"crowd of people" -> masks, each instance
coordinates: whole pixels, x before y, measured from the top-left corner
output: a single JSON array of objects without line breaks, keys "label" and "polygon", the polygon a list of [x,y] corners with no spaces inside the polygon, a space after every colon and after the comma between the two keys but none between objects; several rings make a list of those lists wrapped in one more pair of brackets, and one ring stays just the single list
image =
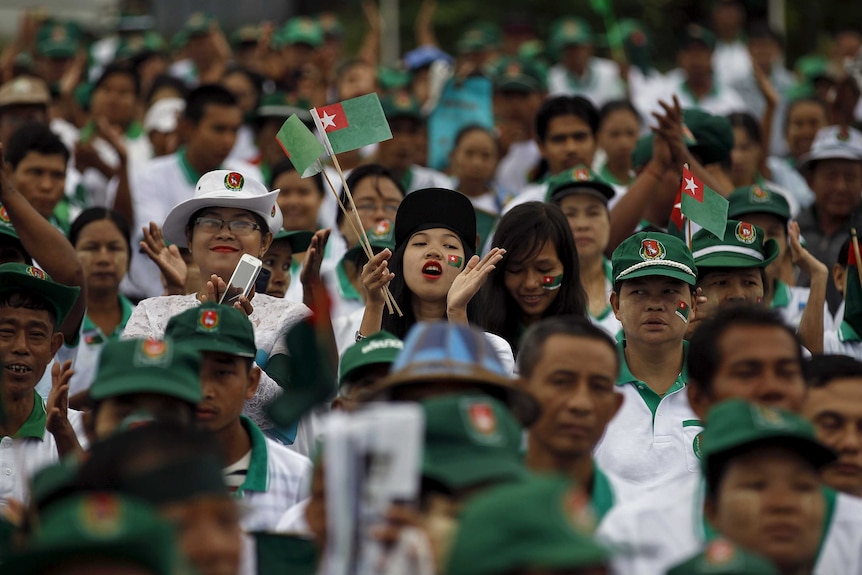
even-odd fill
[{"label": "crowd of people", "polygon": [[[831,32],[827,52],[803,56],[789,69],[782,36],[763,22],[749,22],[742,0],[715,0],[708,21],[662,32],[678,36],[675,68],[661,71],[652,62],[650,30],[633,18],[599,31],[574,13],[540,34],[527,21],[475,22],[452,47],[437,42],[434,1],[424,0],[415,24],[416,44],[394,68],[380,65],[381,17],[374,2],[363,2],[366,29],[360,48],[349,51],[338,15],[329,13],[244,26],[226,35],[212,16],[195,12],[169,42],[142,17],[121,16],[113,33],[96,38],[81,24],[26,11],[0,62],[0,572],[5,574],[264,575],[273,573],[462,575],[862,574],[862,260],[855,228],[862,215],[862,27]],[[322,172],[303,178],[275,136],[292,115],[315,132],[314,108],[376,92],[393,137],[322,160]],[[722,235],[685,213],[683,195],[727,198]],[[251,290],[223,303],[233,271],[247,255],[261,260],[262,272]]]}]

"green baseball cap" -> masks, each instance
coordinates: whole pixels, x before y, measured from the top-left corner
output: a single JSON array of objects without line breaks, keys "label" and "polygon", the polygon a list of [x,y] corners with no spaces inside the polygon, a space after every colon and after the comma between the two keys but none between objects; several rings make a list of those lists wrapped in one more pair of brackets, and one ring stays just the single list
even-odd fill
[{"label": "green baseball cap", "polygon": [[621,281],[650,276],[662,276],[681,280],[691,285],[695,285],[697,277],[697,268],[691,252],[682,240],[669,234],[658,232],[640,232],[627,237],[612,253],[612,266],[614,283]]},{"label": "green baseball cap", "polygon": [[680,564],[667,571],[667,575],[778,575],[779,571],[772,563],[760,556],[750,552],[722,537],[709,542],[703,552]]},{"label": "green baseball cap", "polygon": [[526,569],[571,569],[607,565],[611,554],[588,534],[592,521],[588,495],[565,478],[554,476],[531,479],[496,487],[469,500],[460,517],[460,524],[455,536],[446,571],[447,575],[501,575]]},{"label": "green baseball cap", "polygon": [[22,290],[42,297],[53,309],[56,319],[55,331],[59,329],[68,314],[76,303],[80,293],[80,288],[67,286],[53,281],[47,273],[37,267],[19,263],[5,263],[0,266],[0,294],[14,290]]},{"label": "green baseball cap", "polygon": [[403,348],[403,341],[387,331],[381,330],[347,348],[342,355],[339,368],[340,375],[339,385],[343,384],[353,372],[365,366],[377,364],[392,364],[399,353]]},{"label": "green baseball cap", "polygon": [[457,51],[461,54],[465,54],[494,49],[499,45],[501,38],[500,27],[490,22],[481,22],[475,24],[465,31],[461,37],[457,42],[456,47]]},{"label": "green baseball cap", "polygon": [[201,363],[200,351],[193,346],[168,339],[162,340],[131,339],[120,341],[108,341],[102,349],[95,378],[89,390],[89,397],[95,401],[136,393],[154,393],[176,398],[194,404],[201,402],[202,394],[199,376]]},{"label": "green baseball cap", "polygon": [[480,394],[454,394],[423,400],[421,404],[425,417],[425,436],[422,469],[422,475],[440,483],[453,490],[467,489],[481,485],[522,480],[528,476],[521,453],[522,428],[505,404],[489,396]]},{"label": "green baseball cap", "polygon": [[763,213],[777,216],[786,223],[791,217],[790,208],[786,198],[781,194],[773,191],[767,187],[755,185],[736,188],[728,198],[729,203],[728,210],[728,218],[739,219],[748,214]]},{"label": "green baseball cap", "polygon": [[705,229],[700,230],[692,237],[692,253],[698,269],[703,272],[710,268],[746,268],[757,267],[764,268],[778,256],[780,249],[776,239],[766,240],[763,230],[751,223],[728,219],[723,240]]},{"label": "green baseball cap", "polygon": [[[380,220],[373,228],[369,228],[366,232],[371,247],[375,254],[385,249],[394,250],[395,245],[394,232],[394,223],[388,220]],[[361,243],[357,243],[346,252],[344,258],[356,261],[364,252]]]},{"label": "green baseball cap", "polygon": [[134,36],[130,38],[122,38],[118,46],[115,57],[117,60],[124,59],[133,58],[147,54],[162,54],[167,52],[167,44],[159,34],[153,31],[146,31],[139,35]]},{"label": "green baseball cap", "polygon": [[45,508],[52,503],[65,498],[77,488],[75,481],[80,467],[79,462],[73,456],[62,459],[55,463],[42,468],[33,475],[30,490],[30,499],[40,513],[44,512]]},{"label": "green baseball cap", "polygon": [[28,262],[31,262],[29,255],[21,243],[20,238],[11,221],[5,208],[0,203],[0,236],[5,236],[13,241],[13,243],[25,256],[28,260]]},{"label": "green baseball cap", "polygon": [[320,47],[324,42],[323,31],[320,25],[313,19],[306,17],[295,17],[286,22],[284,26],[279,33],[280,46],[284,46],[296,44],[306,44],[314,48]]},{"label": "green baseball cap", "polygon": [[566,47],[572,45],[589,45],[593,44],[593,34],[590,26],[584,19],[573,17],[569,17],[555,22],[550,31],[549,38],[549,43],[553,51],[557,53]]},{"label": "green baseball cap", "polygon": [[505,57],[496,64],[494,71],[494,78],[495,90],[503,92],[544,92],[547,88],[547,80],[545,71],[534,59]]},{"label": "green baseball cap", "polygon": [[328,12],[324,13],[321,13],[316,16],[316,20],[322,31],[325,37],[343,38],[345,34],[345,30],[343,25],[336,14],[332,12]]},{"label": "green baseball cap", "polygon": [[744,448],[751,448],[766,444],[780,444],[795,451],[818,469],[836,459],[836,454],[817,440],[813,428],[809,422],[799,416],[784,410],[753,404],[740,399],[732,399],[719,403],[710,410],[707,418],[708,424],[701,441],[702,464],[709,478],[710,470]]},{"label": "green baseball cap", "polygon": [[317,574],[318,549],[314,540],[303,535],[262,532],[254,532],[249,534],[253,537],[255,543],[256,575],[283,575],[287,573],[291,575],[313,575]]},{"label": "green baseball cap", "polygon": [[384,97],[380,103],[388,121],[398,117],[406,117],[421,121],[424,119],[422,115],[420,106],[418,101],[411,93],[405,91],[401,91]]},{"label": "green baseball cap", "polygon": [[800,58],[796,63],[794,70],[798,77],[804,82],[811,83],[820,78],[830,78],[832,75],[829,69],[830,65],[827,57],[819,55],[808,55]]},{"label": "green baseball cap", "polygon": [[692,44],[697,43],[704,45],[711,50],[715,48],[716,39],[714,34],[710,30],[703,26],[694,23],[690,23],[685,27],[678,46],[682,50],[688,49]]},{"label": "green baseball cap", "polygon": [[90,493],[61,501],[47,510],[40,519],[40,525],[22,550],[11,555],[3,565],[3,575],[34,575],[62,565],[80,562],[90,563],[102,559],[134,564],[158,575],[173,575],[181,564],[181,559],[175,545],[176,533],[170,525],[159,517],[151,507],[138,501],[111,493]]},{"label": "green baseball cap", "polygon": [[627,59],[635,66],[644,70],[651,67],[650,40],[647,29],[641,21],[634,19],[625,19],[619,22],[619,33],[623,41],[624,48]]},{"label": "green baseball cap", "polygon": [[306,100],[298,97],[294,94],[281,91],[277,91],[270,94],[264,95],[256,112],[258,118],[288,118],[295,113],[302,121],[313,121],[310,112],[311,104]]},{"label": "green baseball cap", "polygon": [[586,194],[594,196],[606,205],[615,195],[615,189],[595,172],[582,164],[571,169],[557,174],[548,180],[547,191],[545,201],[551,203],[559,203],[564,197],[574,194]]},{"label": "green baseball cap", "polygon": [[261,39],[261,28],[254,24],[246,24],[236,29],[230,36],[230,42],[232,46],[237,47],[247,44],[255,44]]},{"label": "green baseball cap", "polygon": [[219,352],[242,357],[254,358],[257,352],[253,327],[247,315],[234,307],[210,302],[206,302],[198,306],[187,310],[170,318],[165,330],[165,337],[192,347],[199,351]]},{"label": "green baseball cap", "polygon": [[38,55],[50,58],[58,58],[65,59],[74,57],[79,47],[80,34],[78,27],[66,22],[53,21],[44,23],[37,34],[36,47],[36,51]]},{"label": "green baseball cap", "polygon": [[312,239],[314,235],[314,232],[299,230],[287,231],[281,228],[274,237],[273,242],[278,241],[285,241],[289,243],[294,254],[302,253],[308,250]]},{"label": "green baseball cap", "polygon": [[378,81],[381,87],[386,91],[401,90],[406,89],[410,82],[411,78],[410,73],[405,70],[387,67],[380,67],[377,72],[378,76]]},{"label": "green baseball cap", "polygon": [[195,12],[188,18],[181,29],[178,33],[182,35],[187,42],[189,38],[208,35],[212,29],[213,24],[217,21],[212,15],[202,12]]}]

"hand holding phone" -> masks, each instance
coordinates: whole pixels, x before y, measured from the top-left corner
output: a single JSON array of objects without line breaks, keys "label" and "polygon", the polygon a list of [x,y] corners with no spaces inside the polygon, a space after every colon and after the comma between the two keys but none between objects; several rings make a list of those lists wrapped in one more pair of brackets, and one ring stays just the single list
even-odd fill
[{"label": "hand holding phone", "polygon": [[262,267],[261,260],[248,254],[243,254],[229,281],[225,290],[222,294],[219,300],[220,304],[232,305],[238,301],[240,296],[248,297],[256,281]]}]

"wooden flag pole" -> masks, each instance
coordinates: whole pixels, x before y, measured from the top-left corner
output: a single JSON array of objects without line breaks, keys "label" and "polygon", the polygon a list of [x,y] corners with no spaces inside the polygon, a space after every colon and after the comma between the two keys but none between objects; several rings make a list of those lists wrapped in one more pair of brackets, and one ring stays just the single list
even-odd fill
[{"label": "wooden flag pole", "polygon": [[856,268],[858,276],[859,276],[860,284],[862,284],[862,258],[860,258],[860,251],[857,233],[855,227],[851,227],[850,231],[851,237],[851,243],[854,254],[856,261]]}]

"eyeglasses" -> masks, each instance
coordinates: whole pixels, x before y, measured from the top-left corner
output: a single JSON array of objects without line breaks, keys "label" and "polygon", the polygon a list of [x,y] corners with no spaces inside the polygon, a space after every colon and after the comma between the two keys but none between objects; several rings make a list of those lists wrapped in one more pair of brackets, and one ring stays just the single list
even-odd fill
[{"label": "eyeglasses", "polygon": [[372,214],[382,208],[384,212],[392,216],[390,219],[394,219],[394,216],[397,212],[399,204],[389,203],[384,204],[371,202],[364,202],[355,206],[358,212],[366,214]]},{"label": "eyeglasses", "polygon": [[195,221],[195,226],[206,233],[214,233],[219,232],[226,224],[230,231],[238,236],[246,236],[257,230],[261,230],[261,226],[255,223],[243,220],[235,220],[227,221],[219,218],[199,217]]}]

